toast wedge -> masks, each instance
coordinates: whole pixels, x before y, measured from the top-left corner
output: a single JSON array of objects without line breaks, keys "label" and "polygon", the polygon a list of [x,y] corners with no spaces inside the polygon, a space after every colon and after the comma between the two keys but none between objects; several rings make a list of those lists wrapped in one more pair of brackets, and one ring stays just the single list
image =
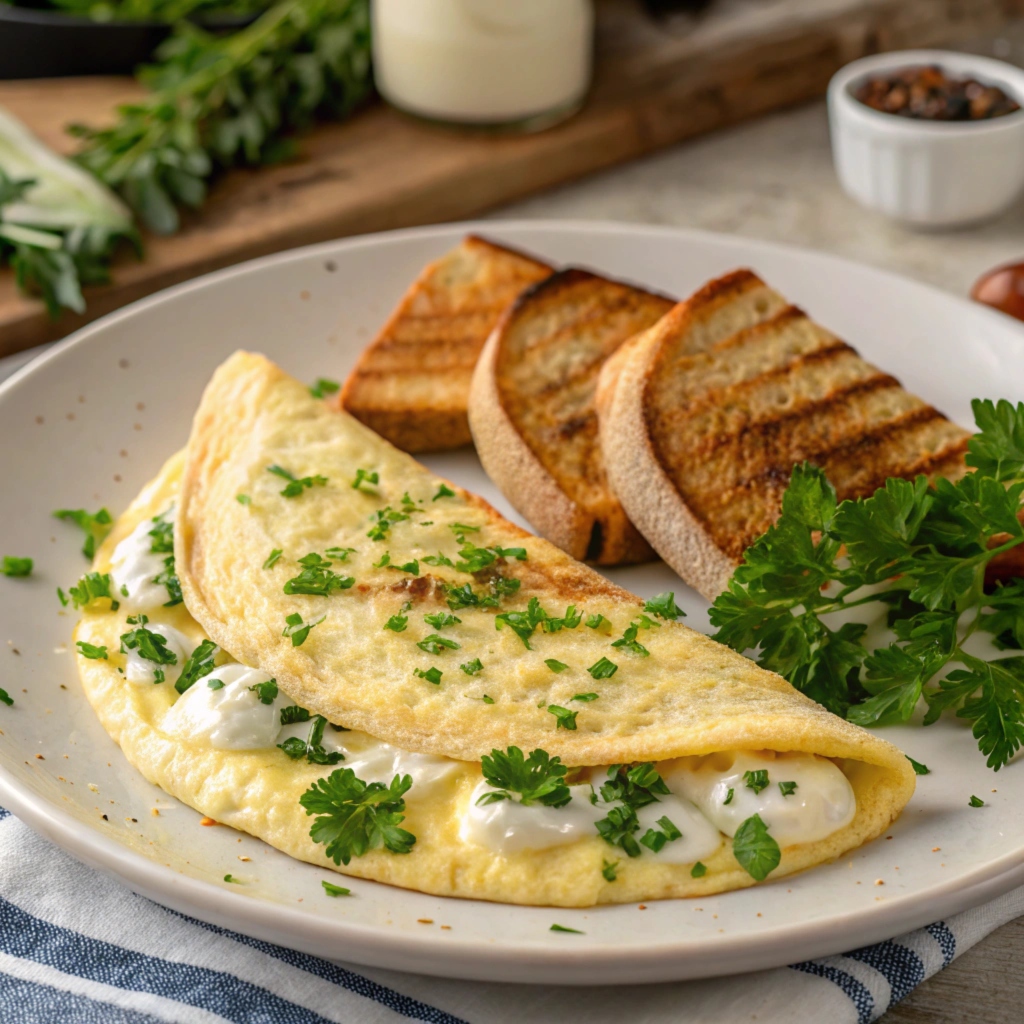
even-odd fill
[{"label": "toast wedge", "polygon": [[601,366],[628,340],[654,323],[674,306],[671,299],[571,267],[524,291],[497,324],[479,359],[470,392],[469,417],[477,452],[489,476],[538,532],[577,559],[608,565],[645,561],[654,556],[651,548],[630,522],[608,484],[598,439],[594,397]]},{"label": "toast wedge", "polygon": [[553,268],[533,258],[480,237],[469,234],[456,248],[424,268],[351,372],[338,399],[339,406],[400,448],[410,452],[444,450],[468,444],[471,439],[467,418],[467,401],[471,377],[479,352],[499,316],[524,288],[548,276]]},{"label": "toast wedge", "polygon": [[776,520],[793,465],[807,460],[823,468],[842,499],[869,495],[889,477],[961,476],[968,433],[905,389],[893,377],[862,359],[853,348],[813,321],[749,271],[739,271],[708,284],[635,341],[621,363],[607,368],[599,393],[600,437],[609,479],[629,516],[667,563],[709,600],[721,593],[747,547]]}]

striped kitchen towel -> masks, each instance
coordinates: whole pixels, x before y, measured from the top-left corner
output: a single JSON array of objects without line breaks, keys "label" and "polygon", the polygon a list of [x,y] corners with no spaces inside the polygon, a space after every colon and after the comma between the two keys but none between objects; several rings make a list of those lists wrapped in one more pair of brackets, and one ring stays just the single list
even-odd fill
[{"label": "striped kitchen towel", "polygon": [[5,1024],[325,1024],[387,1024],[407,1020],[446,1024],[596,1024],[629,1020],[655,1024],[719,1024],[755,1020],[762,1024],[868,1024],[996,927],[1024,913],[1024,887],[979,908],[907,935],[845,954],[739,977],[641,987],[566,989],[449,981],[365,968],[349,968],[199,922],[158,906],[76,861],[40,837],[7,812],[0,810],[0,1023]]}]

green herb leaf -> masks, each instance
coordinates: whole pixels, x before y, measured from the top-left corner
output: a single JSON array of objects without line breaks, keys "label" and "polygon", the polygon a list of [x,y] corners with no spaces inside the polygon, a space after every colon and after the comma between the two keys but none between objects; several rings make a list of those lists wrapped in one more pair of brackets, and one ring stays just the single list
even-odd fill
[{"label": "green herb leaf", "polygon": [[414,676],[421,678],[434,685],[439,685],[443,675],[442,671],[435,667],[432,667],[426,670],[414,669]]},{"label": "green herb leaf", "polygon": [[292,639],[292,647],[299,647],[305,642],[311,630],[321,623],[327,618],[325,614],[315,621],[305,622],[300,613],[292,613],[286,617],[286,626],[281,635]]},{"label": "green herb leaf", "polygon": [[609,678],[617,672],[618,666],[605,657],[602,657],[593,665],[587,670],[594,679],[602,679]]},{"label": "green herb leaf", "polygon": [[260,702],[266,705],[272,705],[277,698],[279,690],[276,679],[270,679],[248,687],[249,691],[255,693]]},{"label": "green herb leaf", "polygon": [[220,648],[211,640],[207,639],[201,642],[192,652],[183,665],[182,670],[175,684],[175,690],[180,694],[186,692],[197,680],[206,676],[214,670],[214,657]]},{"label": "green herb leaf", "polygon": [[33,559],[26,557],[4,556],[0,562],[0,574],[9,577],[27,577],[31,574],[33,567]]},{"label": "green herb leaf", "polygon": [[119,603],[114,599],[111,593],[111,582],[109,574],[101,574],[97,572],[90,572],[81,577],[78,584],[69,589],[69,595],[75,608],[83,608],[91,606],[95,602],[104,598],[110,599],[112,611],[119,607]]},{"label": "green herb leaf", "polygon": [[643,607],[645,611],[667,620],[675,620],[681,617],[685,617],[685,613],[676,604],[674,598],[674,592],[664,592],[646,601]]},{"label": "green herb leaf", "polygon": [[759,793],[769,785],[768,771],[764,769],[749,771],[745,772],[743,778],[746,787],[752,790],[755,794]]},{"label": "green herb leaf", "polygon": [[462,620],[452,614],[441,612],[442,613],[428,614],[424,615],[424,620],[436,629],[442,629],[456,624],[460,624]]},{"label": "green herb leaf", "polygon": [[403,632],[407,627],[408,621],[408,617],[404,615],[396,614],[390,617],[384,625],[384,630],[390,630],[397,633]]},{"label": "green herb leaf", "polygon": [[282,726],[309,721],[310,715],[308,710],[297,705],[290,705],[280,709],[280,723]]},{"label": "green herb leaf", "polygon": [[779,845],[770,835],[767,827],[759,815],[755,814],[743,822],[737,830],[733,839],[733,853],[741,867],[757,881],[763,881],[780,864],[781,854]]},{"label": "green herb leaf", "polygon": [[576,722],[578,711],[571,711],[563,707],[552,704],[547,707],[548,712],[555,716],[556,720],[556,731],[559,729],[565,729],[571,731],[575,731],[577,727]]},{"label": "green herb leaf", "polygon": [[379,484],[379,475],[377,471],[372,471],[361,468],[356,469],[356,475],[351,485],[352,489],[363,489],[364,485],[370,485],[375,486]]},{"label": "green herb leaf", "polygon": [[612,643],[613,647],[625,649],[641,657],[648,657],[650,652],[636,640],[640,624],[633,622],[625,631],[622,638]]},{"label": "green herb leaf", "polygon": [[460,669],[466,674],[472,676],[477,674],[482,671],[484,666],[479,658],[476,658],[471,661],[461,664]]},{"label": "green herb leaf", "polygon": [[326,378],[321,378],[316,379],[316,383],[309,388],[310,395],[315,398],[321,399],[337,393],[340,389],[339,382]]},{"label": "green herb leaf", "polygon": [[550,659],[545,659],[545,665],[552,671],[556,673],[560,673],[568,669],[570,667],[562,662],[552,658]]},{"label": "green herb leaf", "polygon": [[141,614],[127,619],[127,623],[136,627],[120,635],[121,652],[125,653],[130,650],[138,651],[139,656],[158,665],[177,665],[177,655],[166,647],[166,637],[149,629],[147,616]]},{"label": "green herb leaf", "polygon": [[591,702],[596,700],[599,698],[599,694],[591,692],[587,693],[581,693],[574,695],[571,699],[572,701],[585,702]]},{"label": "green herb leaf", "polygon": [[550,931],[555,932],[573,934],[585,934],[585,933],[576,929],[563,926],[556,923],[551,925]]},{"label": "green herb leaf", "polygon": [[429,635],[421,641],[417,642],[416,646],[428,653],[436,655],[444,653],[447,650],[457,650],[461,648],[460,644],[453,640],[443,637],[435,633]]},{"label": "green herb leaf", "polygon": [[315,486],[325,486],[328,482],[327,478],[320,475],[308,476],[300,478],[295,477],[291,472],[278,465],[267,466],[268,471],[288,481],[287,485],[280,491],[281,495],[287,498],[294,498],[299,496],[307,489],[311,489]]},{"label": "green herb leaf", "polygon": [[787,797],[793,795],[796,791],[798,787],[796,781],[783,781],[778,783],[780,791],[783,797]]},{"label": "green herb leaf", "polygon": [[250,506],[252,501],[251,496],[243,493],[237,493],[236,496],[236,501],[240,504],[244,506]]},{"label": "green herb leaf", "polygon": [[85,658],[95,660],[108,660],[108,655],[107,647],[104,645],[94,645],[84,641],[77,641],[76,645],[79,651]]},{"label": "green herb leaf", "polygon": [[441,483],[437,492],[433,497],[431,501],[436,501],[442,498],[449,497],[456,497],[456,492],[443,483]]},{"label": "green herb leaf", "polygon": [[907,755],[905,755],[912,766],[916,775],[925,775],[930,774],[930,769],[925,765],[915,760]]},{"label": "green herb leaf", "polygon": [[271,550],[271,552],[267,559],[263,563],[262,568],[266,570],[272,568],[279,560],[283,553],[282,549],[276,548]]},{"label": "green herb leaf", "polygon": [[303,568],[299,575],[287,581],[282,588],[285,594],[293,595],[297,594],[321,596],[327,596],[351,588],[355,583],[354,577],[340,575],[332,570],[332,563],[316,553],[311,553],[298,560]]},{"label": "green herb leaf", "polygon": [[324,880],[321,883],[324,890],[327,895],[333,897],[341,897],[351,895],[351,889],[337,885]]},{"label": "green herb leaf", "polygon": [[395,775],[388,787],[378,782],[366,783],[357,777],[351,768],[336,769],[329,777],[320,779],[300,797],[300,803],[308,815],[316,815],[310,834],[314,842],[324,844],[327,856],[337,863],[349,864],[353,857],[359,857],[373,849],[382,848],[397,854],[408,854],[417,840],[415,836],[399,826],[404,819],[405,803],[404,796],[412,786],[412,777]]},{"label": "green herb leaf", "polygon": [[705,876],[707,872],[707,867],[702,862],[698,861],[693,866],[690,873],[693,878],[697,879]]},{"label": "green herb leaf", "polygon": [[95,556],[96,546],[104,540],[112,527],[112,518],[110,512],[105,508],[101,508],[97,513],[91,514],[83,509],[72,510],[66,509],[55,511],[52,515],[60,520],[75,523],[85,534],[85,539],[82,551],[86,558],[91,559]]},{"label": "green herb leaf", "polygon": [[528,757],[524,757],[522,749],[511,745],[505,752],[495,749],[482,757],[482,770],[484,778],[494,791],[483,795],[477,800],[478,804],[485,804],[512,798],[512,794],[517,794],[523,806],[538,805],[553,807],[563,807],[573,799],[565,780],[567,770],[558,756],[553,757],[541,749],[535,749]]},{"label": "green herb leaf", "polygon": [[607,882],[611,883],[617,881],[617,868],[620,861],[610,861],[602,859],[602,875]]},{"label": "green herb leaf", "polygon": [[604,623],[609,623],[609,620],[603,615],[598,613],[587,616],[586,622],[587,628],[596,629],[601,628]]},{"label": "green herb leaf", "polygon": [[971,795],[969,802],[969,806],[976,808],[981,807],[985,805],[985,801],[974,795]]}]

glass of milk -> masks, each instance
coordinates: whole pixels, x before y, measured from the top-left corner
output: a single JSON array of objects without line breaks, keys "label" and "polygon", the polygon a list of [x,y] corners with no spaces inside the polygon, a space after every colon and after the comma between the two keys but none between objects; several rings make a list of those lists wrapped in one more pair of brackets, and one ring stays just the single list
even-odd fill
[{"label": "glass of milk", "polygon": [[392,105],[415,116],[447,124],[514,131],[539,131],[571,116],[581,106],[591,81],[594,21],[592,0],[372,0],[373,57],[377,89]]}]

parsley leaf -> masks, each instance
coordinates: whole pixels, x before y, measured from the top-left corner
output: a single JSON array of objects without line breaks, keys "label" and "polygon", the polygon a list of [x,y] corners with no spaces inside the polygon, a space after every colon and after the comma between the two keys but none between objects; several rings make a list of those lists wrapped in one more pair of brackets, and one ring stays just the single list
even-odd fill
[{"label": "parsley leaf", "polygon": [[556,730],[563,729],[573,731],[577,730],[576,719],[579,711],[571,711],[563,707],[551,703],[547,708],[548,712],[555,716],[556,720]]},{"label": "parsley leaf", "polygon": [[141,614],[127,619],[127,623],[135,627],[120,636],[121,645],[120,649],[122,653],[135,649],[141,657],[158,665],[177,665],[177,655],[166,647],[166,637],[149,629],[147,616]]},{"label": "parsley leaf", "polygon": [[297,561],[303,568],[299,575],[284,583],[283,593],[291,595],[297,594],[323,596],[328,596],[339,591],[351,588],[355,582],[354,577],[341,575],[331,570],[333,563],[316,553],[310,553]]},{"label": "parsley leaf", "polygon": [[255,693],[260,702],[266,705],[272,705],[278,696],[278,687],[276,679],[270,679],[248,687],[249,691]]},{"label": "parsley leaf", "polygon": [[207,639],[201,642],[192,652],[183,665],[181,673],[175,684],[175,690],[180,694],[185,692],[199,679],[214,671],[214,657],[220,648],[211,640]]},{"label": "parsley leaf", "polygon": [[905,755],[912,766],[916,775],[925,775],[930,774],[930,769],[925,765],[915,760],[907,755]]},{"label": "parsley leaf", "polygon": [[573,696],[571,700],[585,703],[594,701],[599,698],[599,694],[591,692],[586,693],[579,693]]},{"label": "parsley leaf", "polygon": [[409,520],[409,516],[405,513],[394,510],[389,505],[384,508],[376,511],[371,517],[372,527],[366,536],[375,541],[382,541],[387,538],[392,527],[395,523]]},{"label": "parsley leaf", "polygon": [[472,676],[477,674],[482,671],[484,666],[479,658],[476,658],[469,662],[460,665],[460,669],[466,674]]},{"label": "parsley leaf", "polygon": [[244,506],[250,506],[252,502],[251,496],[243,493],[237,493],[236,496],[236,501],[240,504]]},{"label": "parsley leaf", "polygon": [[[9,577],[27,577],[31,574],[33,567],[33,559],[26,557],[8,556],[4,556],[0,562],[0,574]],[[72,594],[74,594],[74,588],[72,588]]]},{"label": "parsley leaf", "polygon": [[612,643],[613,647],[625,649],[642,657],[648,657],[650,652],[636,640],[639,628],[639,624],[634,621],[625,631],[622,638]]},{"label": "parsley leaf", "polygon": [[579,930],[555,923],[550,926],[549,931],[572,934],[586,934]]},{"label": "parsley leaf", "polygon": [[553,757],[541,749],[535,749],[528,757],[524,757],[522,749],[511,745],[505,752],[495,749],[482,757],[482,771],[484,778],[494,790],[481,796],[476,802],[482,805],[506,799],[513,799],[515,793],[524,806],[539,805],[553,807],[563,807],[573,799],[565,781],[566,769],[558,756]]},{"label": "parsley leaf", "polygon": [[757,881],[762,881],[780,864],[781,852],[779,845],[769,834],[768,829],[759,815],[755,814],[740,825],[733,838],[733,853],[741,867]]},{"label": "parsley leaf", "polygon": [[696,879],[704,876],[707,872],[707,867],[702,862],[698,861],[693,866],[690,873],[692,877]]},{"label": "parsley leaf", "polygon": [[276,548],[271,550],[271,552],[267,559],[263,562],[262,569],[269,569],[273,567],[281,557],[283,553],[282,549]]},{"label": "parsley leaf", "polygon": [[765,768],[760,770],[746,771],[743,777],[745,786],[757,794],[766,788],[769,784],[768,772]]},{"label": "parsley leaf", "polygon": [[975,808],[985,806],[985,801],[975,795],[971,795],[968,805]]},{"label": "parsley leaf", "polygon": [[304,622],[302,615],[298,613],[291,613],[286,618],[286,626],[281,635],[291,638],[293,648],[301,646],[307,638],[311,630],[321,623],[327,618],[325,614],[315,621]]},{"label": "parsley leaf", "polygon": [[374,486],[379,484],[379,472],[361,468],[357,468],[355,477],[351,485],[352,489],[363,489],[364,484]]},{"label": "parsley leaf", "polygon": [[424,563],[436,567],[441,565],[454,568],[454,563],[442,553],[438,552],[437,556],[425,556],[421,559]]},{"label": "parsley leaf", "polygon": [[114,599],[111,593],[111,582],[109,574],[103,574],[93,571],[82,576],[77,585],[70,588],[69,593],[73,605],[76,609],[90,606],[94,602],[103,598],[111,599],[111,610],[117,610],[119,602]]},{"label": "parsley leaf", "polygon": [[330,395],[336,394],[340,390],[340,386],[339,382],[326,378],[318,378],[315,383],[308,389],[311,396],[318,399],[322,399]]},{"label": "parsley leaf", "polygon": [[799,787],[795,781],[783,781],[778,783],[780,791],[783,797],[787,797],[793,795]]},{"label": "parsley leaf", "polygon": [[435,501],[445,497],[456,497],[456,492],[443,483],[441,483],[437,492],[433,497],[431,501]]},{"label": "parsley leaf", "polygon": [[644,610],[667,620],[674,620],[680,617],[685,617],[685,613],[676,604],[674,598],[674,592],[664,592],[646,601],[644,605]]},{"label": "parsley leaf", "polygon": [[351,895],[351,889],[337,885],[322,879],[321,884],[326,894],[332,897],[339,897]]},{"label": "parsley leaf", "polygon": [[327,478],[320,475],[309,476],[298,478],[289,471],[278,465],[267,466],[268,471],[288,481],[287,485],[280,491],[281,495],[287,498],[293,498],[302,494],[304,490],[311,489],[315,486],[325,486],[328,482]]},{"label": "parsley leaf", "polygon": [[[307,739],[304,741],[297,737],[290,737],[276,746],[295,761],[305,757],[308,763],[322,765],[334,765],[345,759],[341,751],[328,752],[324,747],[322,741],[327,721],[324,716],[317,715],[312,717],[312,722]],[[300,722],[310,719],[307,712],[306,719],[296,718],[293,720]]]},{"label": "parsley leaf", "polygon": [[589,615],[586,620],[586,627],[593,629],[597,629],[601,628],[603,624],[610,622],[604,615],[597,613]]},{"label": "parsley leaf", "polygon": [[620,861],[610,861],[602,859],[602,875],[606,881],[610,883],[617,880],[617,868]]},{"label": "parsley leaf", "polygon": [[308,710],[297,705],[290,705],[280,709],[280,724],[283,726],[295,723],[307,722],[310,718],[310,714]]},{"label": "parsley leaf", "polygon": [[617,672],[618,666],[605,657],[602,657],[593,665],[588,668],[588,671],[594,679],[602,679],[609,678]]},{"label": "parsley leaf", "polygon": [[7,706],[13,706],[15,702],[13,698],[12,699],[5,689],[0,688],[0,701]]},{"label": "parsley leaf", "polygon": [[545,659],[545,665],[552,671],[556,673],[560,673],[568,669],[570,667],[557,659],[549,658],[551,659]]},{"label": "parsley leaf", "polygon": [[397,633],[402,632],[407,628],[408,620],[407,616],[399,614],[395,614],[388,619],[383,628]]},{"label": "parsley leaf", "polygon": [[110,512],[105,508],[101,508],[97,513],[91,514],[83,509],[72,510],[66,509],[55,511],[52,515],[60,520],[75,523],[85,534],[85,540],[82,551],[86,558],[91,559],[95,556],[96,546],[103,541],[112,528],[112,518]]},{"label": "parsley leaf", "polygon": [[94,660],[107,660],[108,656],[107,647],[104,645],[94,645],[84,641],[77,641],[76,645],[80,653],[86,658]]},{"label": "parsley leaf", "polygon": [[421,678],[434,685],[439,685],[443,675],[442,671],[435,667],[432,667],[426,670],[416,668],[413,673],[416,677]]},{"label": "parsley leaf", "polygon": [[436,629],[442,629],[455,624],[460,624],[462,620],[452,614],[442,612],[438,613],[424,615],[425,621]]},{"label": "parsley leaf", "polygon": [[[600,787],[601,797],[607,803],[613,803],[605,818],[596,822],[595,826],[599,834],[608,844],[620,846],[630,858],[638,857],[642,851],[634,834],[641,828],[635,811],[649,804],[659,802],[660,796],[669,794],[669,789],[652,763],[640,763],[632,766],[614,765],[608,769],[608,781]],[[649,842],[659,842],[653,839]]]},{"label": "parsley leaf", "polygon": [[447,650],[457,650],[461,648],[460,644],[453,640],[443,637],[435,633],[429,635],[421,641],[417,642],[416,646],[428,653],[436,655],[444,653]]},{"label": "parsley leaf", "polygon": [[349,864],[352,859],[380,847],[397,854],[409,853],[416,841],[416,836],[399,826],[404,819],[405,803],[404,796],[412,786],[412,777],[395,775],[388,787],[379,782],[366,783],[357,777],[351,768],[336,769],[328,777],[320,779],[300,797],[300,803],[308,815],[316,815],[309,833],[314,842],[325,844],[327,856],[337,863]]}]

